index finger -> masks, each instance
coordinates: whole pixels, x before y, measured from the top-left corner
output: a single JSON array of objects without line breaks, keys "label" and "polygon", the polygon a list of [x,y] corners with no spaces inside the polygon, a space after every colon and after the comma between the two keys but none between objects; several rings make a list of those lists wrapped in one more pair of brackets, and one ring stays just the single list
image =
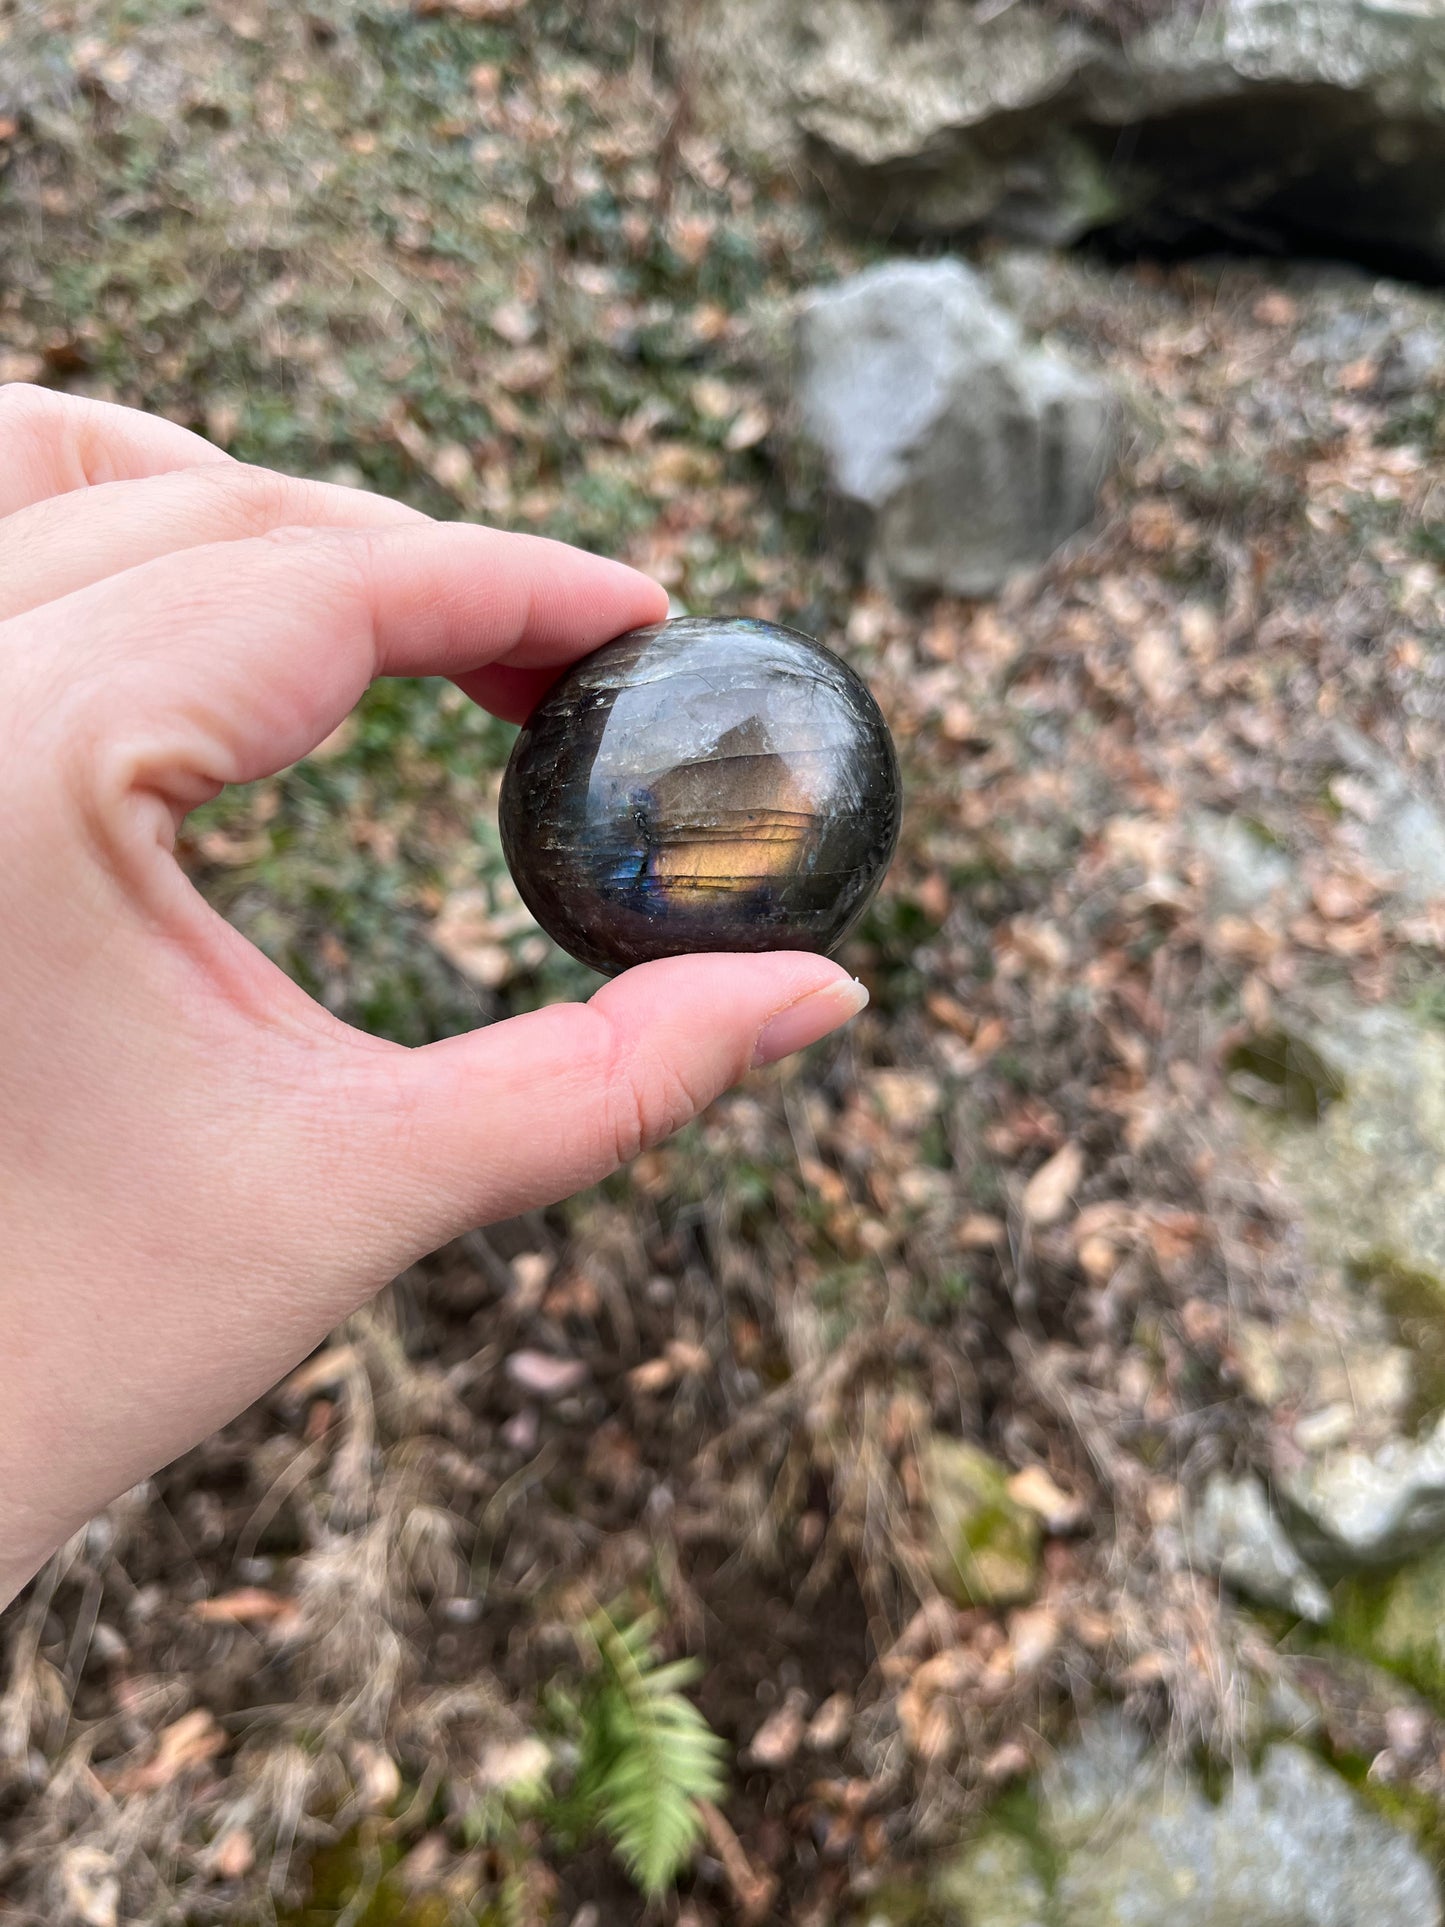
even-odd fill
[{"label": "index finger", "polygon": [[434,675],[463,679],[491,664],[551,672],[626,629],[665,617],[668,596],[658,584],[628,567],[552,541],[461,524],[420,522],[383,530],[292,529],[160,557],[0,625],[0,641],[13,640],[28,663],[43,665],[54,728],[64,728],[79,704],[89,722],[75,736],[118,744],[135,778],[181,807],[218,786],[273,773],[304,756],[340,722],[377,675]]},{"label": "index finger", "polygon": [[19,383],[0,385],[0,517],[40,501],[98,483],[143,478],[190,467],[231,462],[231,457],[202,438],[173,423],[127,408]]}]

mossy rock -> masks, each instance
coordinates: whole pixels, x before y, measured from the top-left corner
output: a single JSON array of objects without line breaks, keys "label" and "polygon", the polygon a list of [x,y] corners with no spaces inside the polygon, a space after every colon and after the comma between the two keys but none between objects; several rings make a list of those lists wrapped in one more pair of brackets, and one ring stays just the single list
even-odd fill
[{"label": "mossy rock", "polygon": [[1445,1550],[1444,1546],[1388,1575],[1364,1575],[1348,1579],[1335,1589],[1334,1637],[1337,1643],[1399,1676],[1439,1704],[1445,1704]]},{"label": "mossy rock", "polygon": [[945,1904],[949,1927],[1363,1927],[1441,1927],[1436,1877],[1407,1830],[1379,1811],[1331,1767],[1298,1745],[1272,1744],[1255,1767],[1242,1766],[1217,1789],[1115,1719],[1089,1724],[1039,1777],[1033,1821],[1002,1808],[989,1817],[973,1844],[934,1877],[933,1895]]},{"label": "mossy rock", "polygon": [[1019,1603],[1033,1596],[1037,1584],[1041,1534],[1038,1517],[1009,1497],[1007,1470],[980,1448],[966,1441],[934,1436],[919,1457],[928,1519],[930,1567],[940,1589],[963,1606],[997,1607]]}]

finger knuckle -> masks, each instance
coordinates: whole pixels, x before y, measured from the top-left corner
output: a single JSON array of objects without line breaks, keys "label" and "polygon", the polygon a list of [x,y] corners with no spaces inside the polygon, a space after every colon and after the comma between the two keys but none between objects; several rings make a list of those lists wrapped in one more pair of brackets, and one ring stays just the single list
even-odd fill
[{"label": "finger knuckle", "polygon": [[65,410],[67,398],[33,384],[13,382],[0,385],[0,455],[9,455],[17,439],[29,440],[52,431]]},{"label": "finger knuckle", "polygon": [[700,1110],[699,1095],[691,1088],[684,1072],[669,1060],[635,1043],[615,1050],[605,1082],[604,1127],[607,1151],[614,1165],[623,1165],[675,1132]]},{"label": "finger knuckle", "polygon": [[233,519],[239,534],[266,533],[279,528],[292,528],[293,534],[303,515],[306,487],[295,478],[255,465],[236,463],[205,463],[194,471],[190,481],[197,494],[212,501],[219,513]]}]

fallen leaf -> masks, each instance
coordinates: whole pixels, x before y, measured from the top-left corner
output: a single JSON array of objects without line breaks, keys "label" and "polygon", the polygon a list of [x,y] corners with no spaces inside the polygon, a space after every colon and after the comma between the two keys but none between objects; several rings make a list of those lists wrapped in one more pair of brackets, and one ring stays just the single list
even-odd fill
[{"label": "fallen leaf", "polygon": [[1082,1501],[1063,1490],[1043,1466],[1034,1465],[1023,1468],[1009,1478],[1006,1491],[1015,1502],[1036,1514],[1050,1533],[1066,1533],[1081,1523],[1085,1512]]},{"label": "fallen leaf", "polygon": [[1076,1255],[1081,1268],[1092,1283],[1102,1285],[1108,1283],[1117,1270],[1121,1254],[1114,1240],[1105,1234],[1095,1233],[1078,1239]]},{"label": "fallen leaf", "polygon": [[468,21],[497,21],[511,18],[523,10],[527,0],[414,0],[415,10],[421,17],[434,17],[448,15]]},{"label": "fallen leaf", "polygon": [[390,1754],[372,1742],[355,1740],[349,1750],[349,1759],[356,1792],[366,1810],[373,1812],[384,1812],[394,1804],[400,1794],[402,1783],[400,1768]]},{"label": "fallen leaf", "polygon": [[1376,883],[1368,877],[1331,872],[1316,879],[1311,887],[1311,897],[1320,915],[1331,922],[1350,921],[1363,916],[1378,899],[1380,892]]},{"label": "fallen leaf", "polygon": [[725,439],[725,445],[729,452],[740,453],[755,447],[765,439],[772,427],[772,419],[768,410],[760,404],[752,404],[743,408],[730,426]]},{"label": "fallen leaf", "polygon": [[506,945],[499,941],[489,894],[481,889],[463,889],[447,898],[429,933],[433,946],[464,976],[488,989],[497,989],[513,975],[513,959]]},{"label": "fallen leaf", "polygon": [[110,1855],[95,1847],[73,1847],[64,1854],[60,1864],[60,1883],[67,1916],[85,1927],[117,1927],[120,1893],[119,1877],[115,1862]]},{"label": "fallen leaf", "polygon": [[744,1754],[745,1763],[776,1771],[786,1767],[795,1756],[802,1742],[806,1728],[806,1695],[796,1689],[787,1695],[784,1701],[763,1723],[754,1735]]},{"label": "fallen leaf", "polygon": [[0,351],[0,382],[38,382],[45,372],[46,364],[43,355],[15,351]]},{"label": "fallen leaf", "polygon": [[979,1769],[981,1777],[989,1784],[997,1784],[1007,1780],[1025,1777],[1031,1772],[1033,1763],[1028,1749],[1021,1741],[1011,1740],[1002,1743],[984,1759]]},{"label": "fallen leaf", "polygon": [[704,419],[718,421],[731,417],[737,410],[737,398],[732,386],[715,376],[704,376],[693,383],[690,390],[690,399],[694,408]]},{"label": "fallen leaf", "polygon": [[576,1390],[588,1380],[588,1368],[581,1360],[561,1358],[535,1350],[524,1349],[513,1353],[506,1360],[506,1375],[522,1390],[534,1396],[547,1399],[558,1398]]},{"label": "fallen leaf", "polygon": [[[522,302],[513,300],[503,303],[490,313],[489,322],[493,331],[512,348],[520,348],[530,343],[538,332],[539,320],[536,309]],[[473,85],[476,86],[476,70],[473,71]]]},{"label": "fallen leaf", "polygon": [[1024,1190],[1022,1204],[1025,1220],[1035,1228],[1046,1228],[1063,1218],[1083,1178],[1085,1167],[1084,1153],[1078,1143],[1070,1140],[1031,1176]]},{"label": "fallen leaf", "polygon": [[304,1363],[280,1387],[281,1398],[299,1403],[321,1391],[346,1384],[359,1366],[359,1355],[351,1344],[332,1345]]},{"label": "fallen leaf", "polygon": [[1299,317],[1299,310],[1296,302],[1283,291],[1275,290],[1260,297],[1255,303],[1252,311],[1254,320],[1268,327],[1286,327],[1294,325]]},{"label": "fallen leaf", "polygon": [[996,1248],[1007,1244],[1007,1227],[1004,1221],[990,1214],[975,1212],[969,1214],[959,1223],[954,1242],[962,1249],[975,1250]]},{"label": "fallen leaf", "polygon": [[1044,1605],[1019,1609],[1008,1617],[1008,1636],[1015,1677],[1024,1677],[1039,1670],[1059,1646],[1062,1628],[1057,1614]]},{"label": "fallen leaf", "polygon": [[631,1369],[627,1375],[629,1385],[636,1394],[643,1396],[653,1395],[665,1390],[674,1383],[677,1375],[672,1361],[664,1355],[646,1361]]},{"label": "fallen leaf", "polygon": [[848,1737],[853,1713],[853,1701],[847,1693],[839,1692],[829,1697],[814,1715],[806,1730],[806,1741],[811,1750],[823,1752],[836,1751]]},{"label": "fallen leaf", "polygon": [[118,1795],[158,1791],[171,1785],[183,1775],[217,1757],[227,1747],[226,1735],[210,1711],[196,1707],[164,1729],[159,1736],[152,1757],[141,1765],[124,1769],[109,1782],[110,1790]]},{"label": "fallen leaf", "polygon": [[484,1787],[501,1791],[539,1786],[546,1778],[552,1763],[552,1753],[547,1744],[535,1735],[526,1735],[513,1740],[490,1741],[483,1750],[479,1763],[479,1779]]},{"label": "fallen leaf", "polygon": [[937,1112],[942,1104],[942,1090],[938,1079],[925,1072],[881,1069],[873,1072],[868,1080],[868,1088],[888,1123],[911,1136],[920,1131]]},{"label": "fallen leaf", "polygon": [[557,372],[558,362],[551,350],[541,346],[522,347],[506,357],[492,369],[492,380],[509,394],[536,394],[546,387]]},{"label": "fallen leaf", "polygon": [[243,1588],[196,1603],[191,1609],[192,1616],[205,1623],[287,1626],[299,1622],[300,1610],[297,1600],[257,1587]]},{"label": "fallen leaf", "polygon": [[214,1878],[225,1881],[239,1880],[249,1872],[255,1863],[254,1843],[250,1833],[245,1827],[235,1827],[222,1834],[212,1847],[208,1861],[209,1870]]}]

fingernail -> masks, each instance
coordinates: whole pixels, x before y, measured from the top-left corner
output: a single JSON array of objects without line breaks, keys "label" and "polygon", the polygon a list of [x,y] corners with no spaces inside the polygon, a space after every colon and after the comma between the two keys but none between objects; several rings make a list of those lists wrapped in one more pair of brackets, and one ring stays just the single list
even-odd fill
[{"label": "fingernail", "polygon": [[819,990],[809,994],[777,1013],[765,1024],[756,1041],[752,1059],[753,1069],[766,1066],[818,1040],[862,1011],[869,1002],[869,993],[858,980],[842,978]]}]

